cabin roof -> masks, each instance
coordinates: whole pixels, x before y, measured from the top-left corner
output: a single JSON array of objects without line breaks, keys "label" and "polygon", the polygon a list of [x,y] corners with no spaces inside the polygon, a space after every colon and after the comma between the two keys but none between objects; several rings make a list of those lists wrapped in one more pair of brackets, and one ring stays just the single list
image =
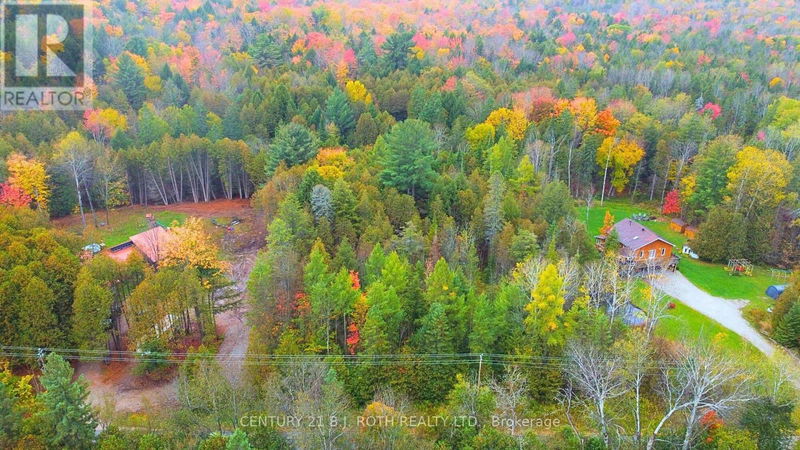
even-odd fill
[{"label": "cabin roof", "polygon": [[130,241],[144,254],[147,259],[154,263],[158,262],[163,257],[168,242],[172,237],[164,227],[160,226],[156,226],[136,235],[130,237]]},{"label": "cabin roof", "polygon": [[635,250],[656,241],[661,241],[673,247],[673,244],[667,241],[646,227],[630,219],[625,219],[615,224],[614,228],[618,235],[621,244],[628,249]]}]

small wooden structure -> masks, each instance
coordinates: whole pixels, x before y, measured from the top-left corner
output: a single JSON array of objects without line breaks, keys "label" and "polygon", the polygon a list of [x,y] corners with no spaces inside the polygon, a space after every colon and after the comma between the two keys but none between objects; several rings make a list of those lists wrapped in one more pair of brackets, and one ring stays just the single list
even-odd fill
[{"label": "small wooden structure", "polygon": [[683,232],[687,237],[689,239],[695,239],[697,234],[698,230],[695,226],[687,225],[684,230]]},{"label": "small wooden structure", "polygon": [[685,230],[687,225],[683,220],[678,218],[673,218],[669,224],[669,228],[674,231],[680,233],[684,233]]},{"label": "small wooden structure", "polygon": [[749,260],[742,258],[729,259],[729,261],[726,269],[731,276],[742,276],[740,275],[752,276],[753,265]]}]

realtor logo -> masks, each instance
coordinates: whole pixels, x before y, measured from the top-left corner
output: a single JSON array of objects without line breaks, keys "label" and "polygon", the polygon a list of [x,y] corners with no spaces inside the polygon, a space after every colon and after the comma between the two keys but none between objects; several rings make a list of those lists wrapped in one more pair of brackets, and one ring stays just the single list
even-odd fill
[{"label": "realtor logo", "polygon": [[2,66],[0,77],[0,110],[82,110],[90,107],[87,92],[87,83],[91,78],[92,58],[90,1],[76,0],[49,1],[35,0],[2,0],[2,20],[0,24],[0,59]]}]

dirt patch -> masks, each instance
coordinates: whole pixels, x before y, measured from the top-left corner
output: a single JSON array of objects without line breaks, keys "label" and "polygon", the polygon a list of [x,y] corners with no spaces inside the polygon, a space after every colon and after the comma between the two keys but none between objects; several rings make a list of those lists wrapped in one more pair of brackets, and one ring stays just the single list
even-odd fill
[{"label": "dirt patch", "polygon": [[164,409],[177,405],[177,383],[175,378],[163,381],[156,381],[133,375],[132,370],[135,363],[127,362],[114,362],[107,365],[101,362],[83,362],[78,364],[76,373],[85,377],[89,383],[90,387],[89,400],[95,407],[100,408],[110,400],[114,403],[116,411],[126,413],[141,412],[148,408]]}]

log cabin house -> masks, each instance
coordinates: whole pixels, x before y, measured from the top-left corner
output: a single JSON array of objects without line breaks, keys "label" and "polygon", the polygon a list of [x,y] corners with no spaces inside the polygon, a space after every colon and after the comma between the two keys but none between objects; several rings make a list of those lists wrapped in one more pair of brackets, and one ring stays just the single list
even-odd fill
[{"label": "log cabin house", "polygon": [[[662,268],[670,270],[677,268],[679,258],[672,253],[674,245],[643,225],[630,219],[624,219],[614,225],[620,245],[619,257],[622,263],[632,265],[634,269],[639,271],[651,268]],[[597,236],[598,248],[604,248],[606,236]]]}]

